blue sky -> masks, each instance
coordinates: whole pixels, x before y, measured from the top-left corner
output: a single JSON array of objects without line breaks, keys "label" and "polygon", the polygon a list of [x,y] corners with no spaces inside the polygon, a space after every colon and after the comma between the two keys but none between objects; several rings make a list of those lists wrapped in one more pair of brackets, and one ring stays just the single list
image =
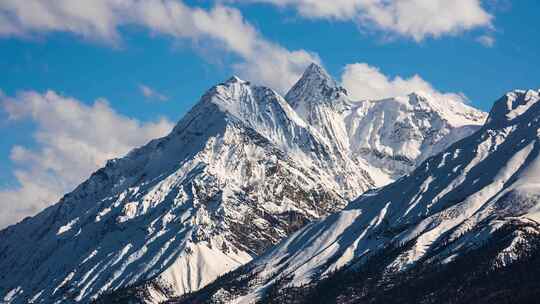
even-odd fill
[{"label": "blue sky", "polygon": [[[540,88],[540,78],[535,75],[540,62],[540,46],[538,18],[540,2],[531,0],[514,1],[494,0],[460,0],[448,6],[446,1],[432,1],[441,5],[425,12],[409,8],[397,13],[383,6],[395,20],[389,23],[354,0],[336,1],[335,7],[320,7],[307,0],[256,0],[204,1],[154,0],[148,2],[157,6],[177,3],[182,14],[178,25],[164,24],[159,16],[154,20],[141,17],[141,13],[107,12],[116,8],[113,0],[87,1],[73,18],[73,8],[55,7],[67,1],[32,0],[23,1],[8,0],[0,6],[0,88],[3,92],[0,116],[0,199],[21,200],[32,195],[23,191],[27,182],[27,190],[48,188],[48,180],[55,180],[54,191],[42,197],[46,200],[71,187],[86,176],[107,157],[122,154],[125,150],[163,133],[187,111],[209,87],[235,74],[282,91],[309,61],[318,59],[336,79],[341,80],[346,66],[355,63],[364,63],[391,81],[400,76],[411,88],[416,88],[411,79],[415,74],[437,92],[464,94],[474,106],[487,111],[495,99],[513,88]],[[77,118],[91,130],[99,111],[92,108],[98,98],[104,98],[111,124],[118,122],[123,133],[132,130],[146,134],[138,140],[107,142],[97,156],[85,152],[90,163],[78,166],[77,157],[67,160],[57,157],[52,161],[46,153],[71,154],[48,142],[49,138],[78,138],[83,144],[103,142],[88,131],[83,134],[59,129],[75,128]],[[66,98],[73,98],[76,115],[64,116]],[[261,76],[261,72],[274,65],[284,67],[275,73]],[[43,97],[47,89],[56,92],[43,100],[38,108],[35,99]],[[427,27],[422,26],[439,20],[446,22]],[[76,175],[61,173],[73,167]],[[40,188],[27,180],[40,180]],[[132,5],[134,12],[137,0],[128,0]],[[52,165],[64,162],[72,167]],[[44,205],[32,204],[32,211]],[[32,91],[36,96],[21,96]],[[112,129],[110,136],[120,136]],[[88,10],[96,15],[84,16]],[[42,8],[30,7],[37,2]],[[142,85],[150,90],[143,94]],[[85,141],[84,136],[92,137],[92,141]],[[427,0],[411,0],[420,4]],[[160,119],[164,124],[156,127]]]}]

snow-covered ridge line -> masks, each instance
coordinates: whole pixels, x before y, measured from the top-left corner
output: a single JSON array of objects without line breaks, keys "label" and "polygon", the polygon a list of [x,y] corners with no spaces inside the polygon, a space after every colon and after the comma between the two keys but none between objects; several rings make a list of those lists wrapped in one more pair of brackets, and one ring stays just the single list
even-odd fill
[{"label": "snow-covered ridge line", "polygon": [[333,139],[333,143],[366,169],[375,182],[376,186],[382,186],[411,171],[419,164],[430,156],[438,153],[453,143],[473,133],[483,125],[487,114],[461,102],[450,98],[432,96],[426,93],[417,92],[402,96],[380,100],[356,101],[350,99],[345,89],[341,87],[320,66],[312,65],[306,71],[302,77],[287,94],[285,99],[302,118],[322,134]]},{"label": "snow-covered ridge line", "polygon": [[[59,202],[38,214],[0,232],[0,299],[8,303],[40,303],[89,302],[113,291],[143,284],[145,292],[154,302],[200,289],[217,277],[246,263],[309,222],[340,210],[352,199],[369,189],[385,184],[413,169],[416,161],[475,131],[483,118],[482,112],[457,109],[457,113],[477,113],[457,124],[449,124],[430,105],[430,101],[411,98],[353,105],[346,93],[320,66],[312,65],[284,99],[271,88],[258,86],[234,77],[210,89],[178,123],[170,134],[132,151],[125,157],[110,161]],[[402,127],[398,135],[394,131],[396,124]],[[408,139],[413,143],[403,145]],[[404,165],[404,158],[411,160]]]}]

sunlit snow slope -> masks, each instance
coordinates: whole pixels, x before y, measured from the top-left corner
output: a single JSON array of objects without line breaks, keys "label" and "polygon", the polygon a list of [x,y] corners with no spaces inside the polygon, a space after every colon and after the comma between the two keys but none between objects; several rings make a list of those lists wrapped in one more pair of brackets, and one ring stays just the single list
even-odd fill
[{"label": "sunlit snow slope", "polygon": [[341,209],[347,203],[342,193],[358,194],[372,186],[362,170],[329,144],[329,140],[312,131],[279,95],[267,88],[252,86],[236,77],[210,90],[201,100],[178,124],[170,134],[130,153],[127,157],[111,161],[58,203],[34,217],[0,232],[0,294],[4,301],[16,303],[39,302],[87,301],[102,293],[150,279],[158,282],[163,294],[152,295],[158,298],[168,295],[177,295],[200,288],[221,274],[241,265],[308,221]]},{"label": "sunlit snow slope", "polygon": [[[368,268],[382,278],[381,285],[391,289],[392,285],[384,285],[385,280],[420,263],[424,266],[448,264],[489,243],[500,230],[507,231],[504,242],[505,247],[496,251],[493,258],[482,262],[490,269],[509,266],[526,254],[530,238],[524,236],[540,236],[540,91],[512,91],[495,103],[486,123],[478,132],[452,145],[442,152],[428,159],[409,175],[379,190],[367,192],[342,211],[303,228],[248,265],[215,284],[200,296],[218,301],[226,297],[228,303],[252,303],[266,294],[274,284],[280,284],[279,290],[286,286],[300,286],[323,278],[346,266],[359,271]],[[391,259],[383,264],[372,264],[382,259]]]}]

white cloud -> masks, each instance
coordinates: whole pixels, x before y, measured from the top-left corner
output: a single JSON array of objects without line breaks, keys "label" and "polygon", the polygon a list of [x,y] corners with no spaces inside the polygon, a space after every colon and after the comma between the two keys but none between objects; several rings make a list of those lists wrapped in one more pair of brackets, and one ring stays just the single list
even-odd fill
[{"label": "white cloud", "polygon": [[476,39],[477,41],[478,42],[484,46],[490,48],[494,46],[495,44],[495,39],[493,36],[487,35],[484,35],[480,36]]},{"label": "white cloud", "polygon": [[483,8],[480,0],[335,0],[331,1],[309,0],[228,0],[234,2],[262,2],[269,3],[279,6],[288,6],[296,8],[300,15],[309,18],[320,18],[342,20],[352,20],[364,28],[378,30],[412,38],[418,42],[428,37],[437,37],[448,34],[453,34],[479,27],[490,27],[492,16]]},{"label": "white cloud", "polygon": [[94,38],[106,40],[115,40],[119,37],[115,27],[120,22],[118,14],[121,7],[122,0],[104,0],[82,1],[58,0],[4,0],[0,2],[0,35],[12,35],[27,36],[33,33],[41,32],[62,31],[72,32],[88,38]]},{"label": "white cloud", "polygon": [[281,93],[285,93],[300,77],[308,65],[313,62],[320,63],[318,56],[303,50],[293,51],[289,51],[277,45],[266,42],[262,44],[259,48],[256,56],[248,58],[244,62],[234,65],[234,68],[242,77],[255,82],[265,84]]},{"label": "white cloud", "polygon": [[392,79],[382,73],[378,68],[370,66],[365,63],[354,63],[346,66],[341,77],[342,84],[347,90],[352,99],[359,100],[374,100],[397,96],[403,96],[415,92],[425,92],[435,96],[450,98],[454,100],[465,102],[466,100],[463,94],[447,93],[443,93],[437,90],[429,83],[423,79],[418,75],[414,75],[409,78],[404,78],[397,76]]},{"label": "white cloud", "polygon": [[109,159],[124,155],[133,148],[144,144],[150,140],[164,135],[170,131],[173,125],[165,119],[154,122],[143,123],[116,113],[104,99],[97,100],[91,105],[86,105],[75,99],[64,97],[52,91],[41,94],[31,91],[21,93],[14,97],[0,96],[4,110],[8,113],[10,121],[29,119],[35,122],[37,129],[34,135],[37,147],[31,149],[19,146],[13,147],[10,157],[16,167],[14,174],[21,187],[0,190],[0,228],[18,221],[26,216],[31,215],[55,202],[65,193],[70,191]]},{"label": "white cloud", "polygon": [[322,18],[345,19],[351,19],[355,17],[364,4],[364,2],[369,2],[371,1],[351,0],[334,0],[330,1],[310,0],[229,0],[232,2],[261,2],[270,3],[282,7],[290,6],[296,8],[301,16],[312,18]]},{"label": "white cloud", "polygon": [[142,95],[146,98],[150,100],[166,101],[170,99],[165,95],[148,86],[143,84],[139,84],[138,88]]},{"label": "white cloud", "polygon": [[211,41],[220,49],[239,57],[241,61],[233,65],[241,77],[248,76],[253,80],[285,92],[300,75],[302,70],[313,61],[318,61],[317,57],[303,50],[290,51],[265,39],[253,26],[246,21],[237,9],[219,5],[207,10],[188,6],[179,0],[100,0],[84,1],[62,0],[2,0],[0,4],[0,35],[30,37],[57,31],[68,32],[90,39],[99,40],[114,44],[122,43],[119,29],[123,26],[140,26],[155,34],[166,35],[181,39],[188,39],[196,44],[202,41]]}]

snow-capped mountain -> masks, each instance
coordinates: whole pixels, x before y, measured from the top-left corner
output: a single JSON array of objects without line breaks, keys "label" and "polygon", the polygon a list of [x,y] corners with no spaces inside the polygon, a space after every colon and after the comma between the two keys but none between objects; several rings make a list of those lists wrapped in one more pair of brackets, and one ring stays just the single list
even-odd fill
[{"label": "snow-capped mountain", "polygon": [[111,161],[58,203],[39,214],[1,232],[0,288],[5,301],[14,303],[41,302],[85,301],[107,291],[152,279],[164,290],[174,295],[198,289],[221,274],[243,264],[308,221],[341,209],[346,202],[341,193],[354,188],[359,194],[371,185],[361,174],[362,170],[328,144],[328,140],[311,131],[282,98],[270,89],[254,86],[235,77],[211,89],[191,111],[184,117],[167,137],[153,141],[124,158]]},{"label": "snow-capped mountain", "polygon": [[266,303],[470,303],[508,300],[513,303],[533,299],[540,291],[537,278],[540,252],[540,91],[512,91],[495,103],[486,123],[478,132],[452,145],[442,152],[426,160],[410,174],[381,189],[367,192],[349,205],[345,210],[329,216],[321,221],[309,224],[249,264],[217,281],[204,290],[181,301],[196,300],[232,303],[252,303],[261,299]]},{"label": "snow-capped mountain", "polygon": [[387,175],[390,180],[394,180],[412,171],[427,158],[440,152],[455,142],[473,133],[481,127],[485,120],[486,114],[459,101],[439,96],[432,96],[428,93],[416,92],[405,96],[375,101],[366,101],[356,102],[345,118],[346,128],[349,132],[351,157],[363,162]]},{"label": "snow-capped mountain", "polygon": [[[346,92],[335,83],[322,68],[312,65],[287,96],[287,101],[271,89],[254,85],[235,77],[209,90],[168,136],[153,141],[121,158],[113,160],[57,203],[35,216],[0,231],[0,299],[7,303],[43,303],[88,302],[115,291],[135,292],[147,301],[156,301],[198,290],[219,276],[246,263],[307,223],[342,209],[349,200],[372,188],[387,182],[399,174],[392,166],[384,167],[359,154],[357,137],[373,120],[361,120],[364,103],[354,103],[347,99]],[[433,132],[425,125],[416,148],[420,155],[427,156],[441,146],[472,132],[482,118],[482,113],[476,110],[471,117],[458,109],[464,118],[459,125],[432,126],[445,131],[433,141],[423,140]],[[394,111],[407,108],[398,118],[408,120],[417,108],[405,106]],[[390,172],[387,177],[379,178],[379,172]],[[389,136],[393,132],[389,126],[383,133]],[[426,112],[436,112],[434,107]]]},{"label": "snow-capped mountain", "polygon": [[334,144],[369,172],[377,186],[382,186],[413,170],[416,166],[429,157],[443,150],[451,144],[473,133],[484,123],[487,114],[460,102],[447,97],[435,96],[421,92],[416,92],[409,95],[381,100],[354,101],[349,98],[346,90],[330,77],[322,67],[312,64],[306,71],[303,76],[287,94],[285,98],[299,115],[310,125],[314,127],[322,134],[334,139]]}]

